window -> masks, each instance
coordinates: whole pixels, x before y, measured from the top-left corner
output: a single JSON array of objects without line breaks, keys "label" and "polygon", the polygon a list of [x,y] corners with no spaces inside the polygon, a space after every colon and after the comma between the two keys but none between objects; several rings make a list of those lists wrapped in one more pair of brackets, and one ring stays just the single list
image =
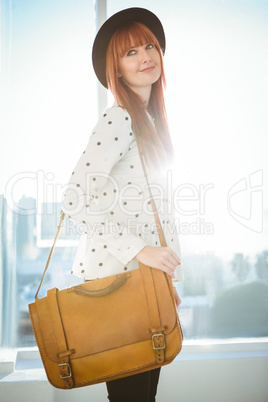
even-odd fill
[{"label": "window", "polygon": [[[78,5],[76,0],[16,1],[10,2],[6,0],[2,3],[1,23],[3,36],[2,45],[2,64],[3,78],[2,91],[4,127],[4,135],[1,139],[0,155],[2,164],[0,185],[1,237],[2,255],[0,269],[0,281],[3,292],[1,299],[0,329],[2,346],[17,347],[35,345],[28,313],[28,305],[34,298],[56,229],[60,209],[63,186],[67,182],[72,169],[82,150],[86,146],[90,132],[98,117],[96,98],[97,94],[96,82],[91,62],[91,47],[95,32],[95,10],[93,1],[81,0]],[[53,260],[53,265],[46,278],[47,285],[65,287],[70,281],[70,270],[78,236],[71,227],[64,226]]]},{"label": "window", "polygon": [[177,156],[177,167],[172,179],[182,251],[185,280],[178,288],[183,301],[179,311],[186,339],[242,337],[268,336],[268,312],[267,301],[268,283],[267,178],[267,120],[265,116],[268,104],[267,88],[268,84],[266,72],[268,61],[266,49],[268,40],[267,17],[268,7],[263,2],[241,1],[224,2],[188,1],[147,1],[145,6],[143,1],[107,1],[107,16],[127,7],[146,7],[160,17],[165,30],[167,42],[165,57],[165,64],[167,83],[167,104],[171,133]]},{"label": "window", "polygon": [[[268,284],[267,199],[267,125],[266,112],[268,108],[267,51],[268,29],[265,23],[268,7],[262,2],[240,2],[159,1],[147,0],[146,7],[160,16],[165,29],[167,41],[165,60],[167,83],[167,106],[171,132],[177,156],[176,172],[172,179],[182,251],[185,282],[177,286],[183,301],[180,310],[180,317],[186,339],[242,337],[259,337],[268,335],[267,304]],[[1,168],[0,201],[2,258],[0,268],[0,279],[3,291],[0,307],[2,311],[0,325],[2,346],[18,347],[35,345],[28,314],[27,306],[34,298],[56,229],[61,203],[62,188],[87,141],[90,132],[98,116],[96,80],[91,65],[91,47],[94,37],[95,14],[93,1],[81,0],[78,8],[76,0],[38,1],[13,1],[9,9],[9,1],[3,1],[3,79],[4,122],[4,146],[0,147]],[[52,286],[65,287],[76,280],[69,275],[79,233],[66,222],[42,291]],[[142,1],[107,1],[107,16],[127,7],[145,7]]]}]

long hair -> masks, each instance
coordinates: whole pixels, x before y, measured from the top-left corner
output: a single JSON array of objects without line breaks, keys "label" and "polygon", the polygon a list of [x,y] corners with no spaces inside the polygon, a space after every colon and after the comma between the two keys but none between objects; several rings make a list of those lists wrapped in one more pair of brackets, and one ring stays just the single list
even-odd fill
[{"label": "long hair", "polygon": [[[108,85],[118,105],[127,110],[131,117],[134,132],[137,140],[141,146],[146,162],[156,168],[160,169],[168,165],[173,158],[173,150],[167,120],[164,98],[164,88],[166,85],[163,63],[163,58],[160,46],[154,34],[142,23],[134,22],[118,29],[111,39],[106,54],[106,74]],[[151,43],[155,46],[160,56],[161,64],[161,74],[158,80],[153,84],[147,110],[141,98],[125,84],[123,80],[119,78],[119,61],[133,45],[136,47]],[[147,111],[154,120],[154,126],[151,122],[148,116]]]}]

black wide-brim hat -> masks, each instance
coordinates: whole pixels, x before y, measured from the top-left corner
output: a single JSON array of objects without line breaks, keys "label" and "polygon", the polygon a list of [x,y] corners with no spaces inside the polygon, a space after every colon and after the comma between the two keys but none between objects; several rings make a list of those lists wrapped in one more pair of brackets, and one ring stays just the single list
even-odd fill
[{"label": "black wide-brim hat", "polygon": [[102,25],[97,34],[93,45],[92,56],[93,66],[97,77],[104,87],[108,88],[106,77],[106,54],[109,43],[114,33],[121,27],[133,22],[140,22],[147,26],[153,33],[155,35],[164,54],[166,44],[163,26],[157,16],[148,10],[143,8],[128,8],[117,13],[112,16]]}]

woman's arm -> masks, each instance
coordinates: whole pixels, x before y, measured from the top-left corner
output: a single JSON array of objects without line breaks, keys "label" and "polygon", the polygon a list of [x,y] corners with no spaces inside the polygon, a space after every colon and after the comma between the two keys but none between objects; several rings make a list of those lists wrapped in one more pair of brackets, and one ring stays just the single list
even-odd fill
[{"label": "woman's arm", "polygon": [[[157,247],[145,246],[136,256],[138,261],[153,268],[159,269],[165,272],[173,278],[175,278],[174,272],[177,266],[182,264],[179,257],[170,247]],[[177,309],[181,303],[181,300],[177,291],[176,287],[173,287],[174,294],[174,298]]]},{"label": "woman's arm", "polygon": [[175,278],[174,272],[177,266],[181,264],[179,256],[169,247],[159,247],[145,246],[136,256],[137,260],[140,262],[153,268],[159,269],[165,272],[173,278]]},{"label": "woman's arm", "polygon": [[[116,164],[127,152],[132,138],[126,134],[130,128],[130,120],[127,113],[119,107],[113,107],[101,116],[96,126],[93,130],[86,148],[75,167],[64,192],[63,205],[64,212],[78,224],[92,224],[92,222],[101,222],[113,207],[113,204],[115,199],[116,183],[110,175],[112,169]],[[102,189],[108,182],[110,186],[110,194],[103,193]]]},{"label": "woman's arm", "polygon": [[66,215],[78,225],[79,229],[83,230],[89,237],[93,235],[99,236],[99,241],[106,245],[109,252],[120,260],[124,265],[134,258],[137,253],[146,245],[142,238],[131,233],[126,226],[118,226],[118,222],[122,213],[119,202],[118,190],[118,186],[115,180],[111,175],[111,171],[118,161],[126,155],[132,142],[134,137],[130,134],[132,130],[130,117],[128,113],[118,106],[115,106],[106,110],[100,118],[96,126],[93,130],[86,148],[76,165],[64,192],[64,196],[62,208]]},{"label": "woman's arm", "polygon": [[178,308],[181,303],[181,300],[177,291],[176,287],[173,287],[174,295],[175,304],[177,308]]}]

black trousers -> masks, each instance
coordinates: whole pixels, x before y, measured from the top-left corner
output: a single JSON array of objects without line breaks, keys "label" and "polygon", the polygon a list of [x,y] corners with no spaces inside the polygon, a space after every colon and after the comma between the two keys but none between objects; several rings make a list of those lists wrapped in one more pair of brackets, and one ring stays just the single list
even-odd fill
[{"label": "black trousers", "polygon": [[160,368],[143,373],[134,375],[120,379],[111,381],[106,383],[107,388],[108,392],[108,398],[110,402],[155,402],[155,397],[157,392],[157,388],[160,372]]}]

